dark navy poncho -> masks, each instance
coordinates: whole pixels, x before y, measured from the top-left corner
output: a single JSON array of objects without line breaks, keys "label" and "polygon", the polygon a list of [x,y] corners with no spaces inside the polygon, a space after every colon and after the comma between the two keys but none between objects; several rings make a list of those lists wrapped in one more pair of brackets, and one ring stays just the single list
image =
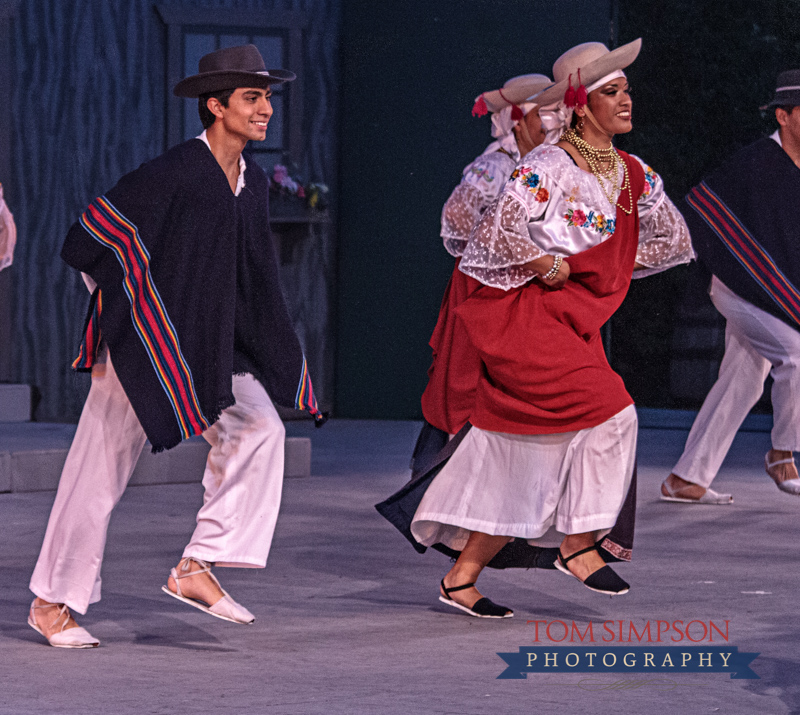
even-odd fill
[{"label": "dark navy poncho", "polygon": [[307,410],[320,419],[305,360],[282,294],[268,214],[268,178],[252,158],[246,158],[245,186],[238,197],[233,194],[222,169],[205,143],[195,138],[177,146],[125,176],[107,194],[94,200],[68,233],[61,256],[70,266],[88,274],[97,282],[76,369],[91,369],[101,337],[109,347],[115,370],[154,451],[171,448],[185,438],[201,433],[217,420],[221,411],[234,403],[231,374],[250,371],[279,405]]},{"label": "dark navy poncho", "polygon": [[686,198],[684,213],[698,257],[714,275],[739,296],[797,329],[800,324],[800,226],[793,212],[800,203],[800,170],[788,155],[774,140],[764,138],[744,148],[692,190]]}]

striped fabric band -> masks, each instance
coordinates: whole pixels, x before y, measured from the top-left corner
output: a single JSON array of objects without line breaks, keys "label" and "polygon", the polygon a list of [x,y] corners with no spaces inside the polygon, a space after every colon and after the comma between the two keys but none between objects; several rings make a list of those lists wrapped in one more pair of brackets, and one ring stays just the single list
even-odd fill
[{"label": "striped fabric band", "polygon": [[317,419],[322,419],[322,415],[319,410],[316,398],[314,394],[305,357],[303,355],[303,360],[301,373],[301,377],[296,395],[295,408],[301,410],[306,410]]},{"label": "striped fabric band", "polygon": [[150,257],[134,225],[103,196],[94,200],[80,218],[81,224],[94,239],[111,249],[124,271],[123,286],[131,304],[132,321],[174,412],[183,439],[203,432],[210,426],[199,405],[190,369],[181,352],[178,337],[152,279],[149,264]]},{"label": "striped fabric band", "polygon": [[97,353],[101,338],[101,334],[99,326],[99,321],[102,310],[102,293],[98,288],[92,297],[93,305],[91,315],[87,323],[83,338],[79,350],[79,354],[72,364],[72,368],[79,371],[84,371],[91,370],[96,361]]},{"label": "striped fabric band", "polygon": [[800,292],[780,270],[772,258],[720,198],[703,182],[702,182],[687,195],[687,200],[756,282],[785,313],[800,325]]}]

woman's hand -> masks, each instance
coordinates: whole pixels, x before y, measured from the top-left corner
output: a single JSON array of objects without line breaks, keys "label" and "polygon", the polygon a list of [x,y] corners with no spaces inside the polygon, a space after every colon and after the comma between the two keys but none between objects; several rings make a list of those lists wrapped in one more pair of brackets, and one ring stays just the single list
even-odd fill
[{"label": "woman's hand", "polygon": [[551,289],[557,290],[563,288],[570,275],[570,268],[569,263],[565,260],[563,260],[556,275],[552,278],[545,280],[544,276],[540,276],[540,280]]},{"label": "woman's hand", "polygon": [[547,254],[529,262],[526,266],[534,270],[539,274],[538,277],[548,287],[556,290],[562,288],[566,282],[570,274],[570,267],[567,261],[563,260],[557,273],[554,277],[546,279],[544,277],[553,267],[555,263],[555,256]]}]

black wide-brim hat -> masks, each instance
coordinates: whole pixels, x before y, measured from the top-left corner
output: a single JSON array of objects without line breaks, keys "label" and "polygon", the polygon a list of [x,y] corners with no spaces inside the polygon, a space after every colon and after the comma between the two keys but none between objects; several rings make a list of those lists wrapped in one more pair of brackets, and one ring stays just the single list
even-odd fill
[{"label": "black wide-brim hat", "polygon": [[199,60],[199,73],[181,80],[174,88],[173,93],[179,97],[196,98],[209,93],[242,87],[251,87],[265,89],[270,85],[295,80],[296,76],[292,71],[281,69],[266,69],[264,61],[258,49],[251,44],[218,50],[204,56]]},{"label": "black wide-brim hat", "polygon": [[769,104],[760,108],[763,110],[771,107],[786,106],[800,106],[800,69],[788,70],[780,73],[777,78],[775,96]]}]

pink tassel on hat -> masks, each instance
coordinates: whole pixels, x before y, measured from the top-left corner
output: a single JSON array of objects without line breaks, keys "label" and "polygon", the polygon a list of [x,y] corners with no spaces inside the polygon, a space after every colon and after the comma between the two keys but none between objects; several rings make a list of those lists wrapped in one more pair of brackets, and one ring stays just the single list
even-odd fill
[{"label": "pink tassel on hat", "polygon": [[520,121],[524,116],[522,111],[520,107],[516,105],[512,105],[511,116],[512,121]]},{"label": "pink tassel on hat", "polygon": [[585,106],[588,101],[587,91],[581,80],[580,73],[580,69],[578,69],[578,80],[579,86],[576,93],[576,106],[581,107]]},{"label": "pink tassel on hat", "polygon": [[565,93],[564,98],[564,103],[567,108],[574,108],[576,105],[576,94],[575,90],[572,86],[571,81],[571,73],[568,79],[568,87]]},{"label": "pink tassel on hat", "polygon": [[488,108],[484,99],[483,94],[481,94],[476,101],[472,109],[472,116],[482,117],[488,114]]}]

